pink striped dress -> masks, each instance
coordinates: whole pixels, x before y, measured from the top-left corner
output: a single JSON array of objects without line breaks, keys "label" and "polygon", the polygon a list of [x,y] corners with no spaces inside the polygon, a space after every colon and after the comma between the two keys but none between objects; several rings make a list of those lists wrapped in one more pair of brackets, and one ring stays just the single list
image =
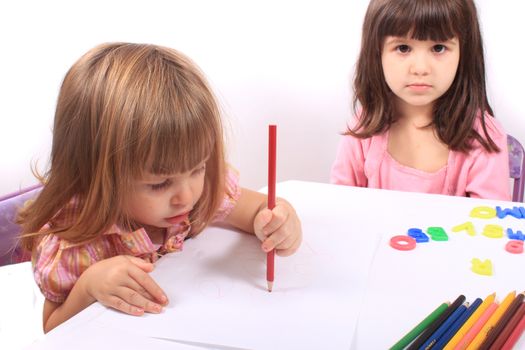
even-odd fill
[{"label": "pink striped dress", "polygon": [[[187,221],[168,227],[162,246],[158,249],[153,245],[144,227],[131,232],[114,225],[107,231],[88,242],[74,243],[61,238],[54,234],[47,234],[39,237],[32,253],[32,261],[35,280],[46,299],[59,303],[64,302],[80,275],[90,266],[99,261],[119,255],[129,255],[142,258],[151,262],[155,262],[159,256],[167,253],[181,251],[183,247],[183,243],[190,230],[190,223]],[[227,173],[226,180],[226,195],[213,221],[222,221],[228,216],[236,204],[240,196],[239,177],[237,172],[230,168]],[[53,220],[63,220],[63,222],[71,222],[78,214],[78,209],[73,200],[69,205],[62,209]],[[53,223],[48,223],[43,229],[48,227]]]}]

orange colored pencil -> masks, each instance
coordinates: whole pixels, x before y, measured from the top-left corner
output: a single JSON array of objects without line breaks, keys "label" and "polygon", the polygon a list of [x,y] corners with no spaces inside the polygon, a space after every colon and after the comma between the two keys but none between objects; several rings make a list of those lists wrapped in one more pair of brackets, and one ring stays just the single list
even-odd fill
[{"label": "orange colored pencil", "polygon": [[489,331],[494,327],[505,312],[515,298],[517,292],[513,291],[506,296],[499,306],[479,332],[471,343],[467,348],[467,350],[472,350],[479,349],[482,343],[485,339]]},{"label": "orange colored pencil", "polygon": [[485,339],[479,348],[479,350],[488,350],[502,332],[502,331],[516,312],[522,303],[524,298],[524,293],[518,293],[514,299],[505,311],[497,323],[489,331]]},{"label": "orange colored pencil", "polygon": [[[276,125],[269,125],[269,143],[268,166],[268,209],[272,210],[275,206],[276,189],[275,191],[276,183]],[[274,276],[274,262],[275,250],[273,249],[267,253],[267,281],[268,291],[271,292],[273,288]]]},{"label": "orange colored pencil", "polygon": [[493,301],[485,311],[461,340],[456,346],[453,350],[463,350],[467,348],[467,347],[477,335],[488,320],[491,317],[498,307],[498,303]]}]

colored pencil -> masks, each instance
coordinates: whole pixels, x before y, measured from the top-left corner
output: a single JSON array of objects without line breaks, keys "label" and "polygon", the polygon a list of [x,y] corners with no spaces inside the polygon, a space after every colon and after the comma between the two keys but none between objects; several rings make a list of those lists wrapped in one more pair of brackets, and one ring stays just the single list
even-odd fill
[{"label": "colored pencil", "polygon": [[425,342],[418,350],[427,350],[432,348],[438,341],[441,336],[446,333],[446,332],[458,318],[460,318],[463,313],[467,310],[468,302],[464,304],[459,306],[439,327]]},{"label": "colored pencil", "polygon": [[403,337],[390,348],[390,350],[400,350],[404,348],[414,340],[418,336],[435,320],[449,307],[449,303],[444,303],[439,306],[426,317],[418,324]]},{"label": "colored pencil", "polygon": [[490,349],[502,349],[503,345],[507,340],[520,321],[525,315],[525,302],[522,302],[520,306],[516,312],[512,317],[491,346]]},{"label": "colored pencil", "polygon": [[[269,143],[268,166],[268,209],[272,210],[275,206],[276,188],[276,134],[276,125],[269,125]],[[274,264],[275,250],[273,249],[267,253],[267,272],[266,276],[267,280],[268,291],[271,292],[273,288],[274,276]]]},{"label": "colored pencil", "polygon": [[496,310],[499,304],[496,302],[492,302],[489,306],[472,326],[470,329],[461,340],[454,348],[454,350],[463,350],[469,345],[479,332]]},{"label": "colored pencil", "polygon": [[452,338],[447,344],[444,348],[444,350],[452,350],[461,340],[490,305],[494,302],[495,298],[495,292],[486,297],[482,303],[468,319],[465,323]]},{"label": "colored pencil", "polygon": [[507,340],[504,344],[501,350],[511,350],[523,333],[525,329],[525,316],[523,316],[520,321],[512,332]]},{"label": "colored pencil", "polygon": [[412,342],[407,349],[410,350],[418,349],[439,327],[465,300],[465,295],[460,295],[442,314],[423,331],[419,337]]},{"label": "colored pencil", "polygon": [[461,317],[457,319],[441,338],[434,344],[434,348],[439,349],[443,349],[444,347],[458,331],[478,308],[482,303],[482,298],[477,298],[468,308],[461,316]]},{"label": "colored pencil", "polygon": [[503,314],[499,320],[492,329],[489,330],[487,336],[479,348],[479,350],[488,350],[489,348],[494,342],[505,326],[509,321],[515,313],[523,301],[524,297],[524,293],[518,293],[514,299]]},{"label": "colored pencil", "polygon": [[478,349],[487,336],[490,329],[496,325],[496,324],[505,312],[516,296],[516,292],[512,291],[506,296],[494,313],[488,320],[486,324],[482,328],[471,343],[467,348],[467,350],[471,350]]}]

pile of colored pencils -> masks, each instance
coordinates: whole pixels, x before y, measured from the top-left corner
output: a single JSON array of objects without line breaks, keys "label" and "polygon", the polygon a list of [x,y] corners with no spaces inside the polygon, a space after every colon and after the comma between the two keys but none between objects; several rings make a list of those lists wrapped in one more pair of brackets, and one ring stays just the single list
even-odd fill
[{"label": "pile of colored pencils", "polygon": [[483,299],[477,298],[470,305],[466,300],[465,296],[461,295],[452,303],[443,303],[395,344],[389,349],[394,350],[406,349],[410,350],[417,349],[439,349],[452,350],[463,349],[472,350],[477,349],[481,350],[496,349],[509,350],[515,345],[525,330],[525,292],[517,294],[513,290],[499,304],[496,300],[496,295],[492,294]]}]

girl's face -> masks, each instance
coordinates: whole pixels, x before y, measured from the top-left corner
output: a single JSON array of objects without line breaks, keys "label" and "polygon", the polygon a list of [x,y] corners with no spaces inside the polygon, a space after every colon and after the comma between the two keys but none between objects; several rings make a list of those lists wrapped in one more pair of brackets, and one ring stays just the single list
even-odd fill
[{"label": "girl's face", "polygon": [[458,38],[453,38],[443,42],[438,42],[427,40],[423,41],[401,37],[390,36],[385,38],[382,53],[382,64],[384,76],[388,86],[398,99],[397,105],[409,107],[432,107],[434,102],[448,90],[454,81],[460,58],[460,50]]},{"label": "girl's face", "polygon": [[162,228],[168,227],[181,222],[187,219],[190,212],[200,197],[203,191],[206,167],[206,163],[202,162],[192,170],[184,173],[178,173],[167,176],[161,175],[148,174],[142,179],[135,181],[134,185],[134,189],[127,204],[126,211],[134,221],[140,224]]}]

